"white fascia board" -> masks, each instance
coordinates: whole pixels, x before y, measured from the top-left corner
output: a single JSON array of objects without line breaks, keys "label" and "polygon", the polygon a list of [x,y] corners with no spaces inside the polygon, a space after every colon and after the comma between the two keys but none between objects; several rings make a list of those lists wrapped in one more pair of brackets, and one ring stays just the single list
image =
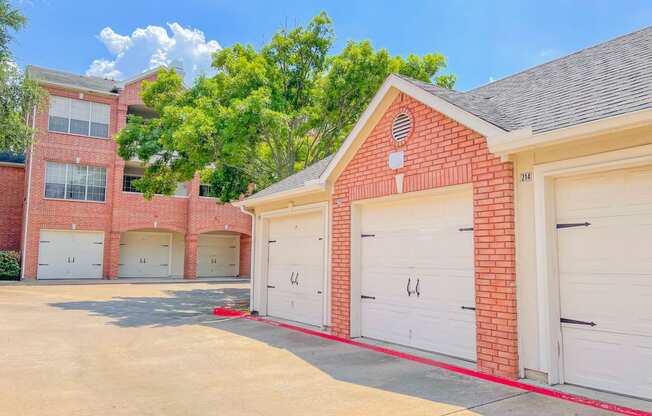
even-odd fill
[{"label": "white fascia board", "polygon": [[232,202],[231,205],[238,207],[252,207],[266,203],[274,202],[312,194],[321,192],[325,190],[325,186],[317,181],[312,180],[304,183],[304,185],[300,187],[256,198],[255,195],[251,198]]},{"label": "white fascia board", "polygon": [[486,137],[494,136],[498,136],[506,133],[506,131],[462,109],[398,76],[392,74],[387,78],[357,122],[345,141],[320,177],[320,183],[326,183],[337,166],[342,159],[385,96],[390,88],[394,88],[425,104],[437,111]]},{"label": "white fascia board", "polygon": [[492,153],[503,156],[537,148],[574,141],[597,135],[646,126],[652,125],[652,109],[645,109],[593,121],[559,129],[536,134],[529,128],[521,129],[505,134],[488,138],[489,149]]},{"label": "white fascia board", "polygon": [[0,161],[0,166],[5,166],[14,167],[23,168],[25,167],[25,163],[11,162]]}]

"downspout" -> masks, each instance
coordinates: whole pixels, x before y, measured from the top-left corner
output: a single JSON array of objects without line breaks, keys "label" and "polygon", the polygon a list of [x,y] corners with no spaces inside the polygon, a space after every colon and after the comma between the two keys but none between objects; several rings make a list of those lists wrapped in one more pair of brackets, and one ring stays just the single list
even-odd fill
[{"label": "downspout", "polygon": [[255,297],[254,283],[255,269],[255,247],[256,245],[254,229],[255,231],[255,215],[253,212],[246,210],[244,206],[239,206],[241,212],[245,214],[250,216],[252,220],[251,227],[250,262],[250,311],[254,312],[253,309]]},{"label": "downspout", "polygon": [[[33,144],[35,135],[33,132],[32,141],[30,144],[29,157],[29,164],[27,180],[27,186],[25,210],[25,217],[23,235],[23,240],[21,256],[21,268],[20,279],[23,281],[27,254],[26,248],[27,244],[28,226],[30,202],[31,186],[31,180],[33,161]],[[35,129],[36,111],[36,105],[33,106],[32,121],[32,129]]]}]

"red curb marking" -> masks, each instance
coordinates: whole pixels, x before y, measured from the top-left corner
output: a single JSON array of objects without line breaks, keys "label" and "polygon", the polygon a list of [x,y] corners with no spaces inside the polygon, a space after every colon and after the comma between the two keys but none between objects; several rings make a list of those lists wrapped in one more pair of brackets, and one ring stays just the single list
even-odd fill
[{"label": "red curb marking", "polygon": [[487,374],[435,360],[404,353],[387,348],[368,344],[284,323],[260,317],[256,317],[238,312],[240,317],[286,329],[300,332],[333,341],[350,345],[431,366],[487,381],[512,387],[542,395],[604,410],[631,416],[652,416],[652,413],[640,410],[572,394],[557,391]]},{"label": "red curb marking", "polygon": [[245,313],[241,311],[236,310],[229,308],[221,307],[217,307],[213,309],[213,314],[217,316],[224,317],[241,317],[245,315]]}]

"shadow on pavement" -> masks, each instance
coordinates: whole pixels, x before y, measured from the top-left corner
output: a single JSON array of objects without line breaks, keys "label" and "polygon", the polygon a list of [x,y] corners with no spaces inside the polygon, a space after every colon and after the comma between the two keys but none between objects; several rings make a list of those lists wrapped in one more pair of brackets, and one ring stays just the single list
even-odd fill
[{"label": "shadow on pavement", "polygon": [[[62,309],[87,311],[93,315],[114,318],[110,324],[126,327],[201,325],[249,338],[289,352],[337,380],[409,396],[438,403],[444,403],[473,410],[467,415],[497,416],[507,414],[514,416],[551,415],[606,415],[610,413],[558,400],[526,393],[521,390],[489,382],[371,351],[250,320],[229,318],[219,319],[212,314],[213,309],[235,299],[249,299],[249,289],[218,288],[166,291],[167,297],[118,297],[105,301],[86,301],[53,303],[49,305]],[[279,380],[287,375],[278,373]],[[262,367],[260,371],[273,371]],[[272,362],[269,368],[277,368]]]}]

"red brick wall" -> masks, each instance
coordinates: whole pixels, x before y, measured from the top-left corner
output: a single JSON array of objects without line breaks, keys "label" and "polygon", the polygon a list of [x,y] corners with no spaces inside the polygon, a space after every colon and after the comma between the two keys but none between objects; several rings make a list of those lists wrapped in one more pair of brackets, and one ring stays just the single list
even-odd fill
[{"label": "red brick wall", "polygon": [[19,251],[21,239],[23,207],[25,180],[25,170],[23,166],[0,166],[0,250],[8,250]]},{"label": "red brick wall", "polygon": [[[493,374],[515,378],[518,371],[516,320],[513,183],[512,164],[490,154],[484,137],[404,94],[399,94],[336,181],[332,198],[332,332],[341,336],[350,336],[350,287],[351,201],[380,197],[396,193],[395,174],[404,173],[404,193],[464,183],[473,183],[477,340],[477,361],[479,370]],[[390,129],[393,118],[403,110],[408,110],[414,120],[411,136],[400,145],[391,140]],[[387,168],[388,154],[400,148],[405,151],[405,166],[397,171]]]},{"label": "red brick wall", "polygon": [[[251,228],[251,218],[229,204],[217,204],[215,199],[202,198],[198,196],[198,179],[193,180],[189,190],[189,197],[167,197],[157,196],[147,201],[141,195],[122,192],[122,179],[125,163],[116,153],[117,145],[114,139],[100,139],[68,134],[48,132],[48,113],[46,105],[37,115],[35,124],[38,131],[34,148],[32,175],[32,185],[25,266],[25,278],[36,278],[40,229],[71,229],[105,231],[104,269],[103,276],[111,278],[117,277],[119,258],[119,237],[121,232],[146,228],[158,228],[186,234],[186,241],[191,241],[186,250],[186,256],[192,260],[184,272],[191,279],[196,273],[196,240],[198,234],[218,230],[227,230],[249,235]],[[103,166],[107,169],[107,193],[105,202],[77,202],[44,199],[45,165],[47,161]],[[113,138],[126,123],[127,105],[143,103],[138,96],[140,81],[128,85],[121,95],[114,97],[89,94],[84,94],[83,99],[111,104],[110,133]],[[80,93],[52,88],[48,88],[50,94],[80,99]]]},{"label": "red brick wall", "polygon": [[240,242],[240,248],[239,271],[239,275],[242,277],[251,277],[251,237],[246,235],[241,235]]}]

